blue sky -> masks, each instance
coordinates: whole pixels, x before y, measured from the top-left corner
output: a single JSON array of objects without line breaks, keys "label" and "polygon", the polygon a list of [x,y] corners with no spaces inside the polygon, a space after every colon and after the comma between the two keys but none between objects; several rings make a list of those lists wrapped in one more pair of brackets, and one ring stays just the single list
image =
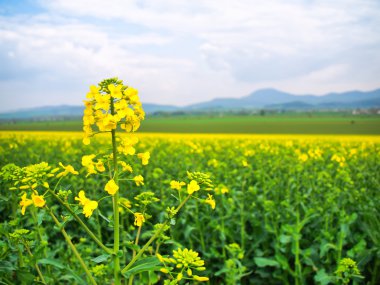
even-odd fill
[{"label": "blue sky", "polygon": [[372,90],[380,87],[380,0],[336,0],[332,1],[294,0],[285,1],[277,0],[260,1],[256,0],[213,0],[205,1],[157,0],[151,1],[105,0],[0,0],[0,112],[30,107],[63,104],[80,105],[90,84],[95,84],[104,78],[118,76],[126,83],[138,89],[143,102],[178,105],[184,105],[219,97],[242,97],[257,89],[270,87],[298,94],[321,94],[351,90]]}]

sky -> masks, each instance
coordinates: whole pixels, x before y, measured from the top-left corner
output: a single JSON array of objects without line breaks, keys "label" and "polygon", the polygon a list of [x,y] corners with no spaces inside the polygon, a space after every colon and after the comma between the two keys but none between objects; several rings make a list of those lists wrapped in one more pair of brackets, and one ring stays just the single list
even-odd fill
[{"label": "sky", "polygon": [[322,94],[352,90],[370,91],[380,87],[380,0],[265,0],[205,0],[201,1],[163,0],[0,0],[0,112],[38,106],[59,105],[81,105],[90,86],[106,78],[118,76],[126,84],[138,89],[142,102],[181,106],[223,97],[239,98],[261,88],[273,88],[296,94]]}]

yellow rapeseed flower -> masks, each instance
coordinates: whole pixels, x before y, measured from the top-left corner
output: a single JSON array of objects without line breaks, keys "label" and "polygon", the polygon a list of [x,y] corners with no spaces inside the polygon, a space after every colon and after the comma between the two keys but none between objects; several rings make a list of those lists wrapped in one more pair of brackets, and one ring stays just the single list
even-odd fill
[{"label": "yellow rapeseed flower", "polygon": [[306,154],[303,154],[299,155],[298,159],[303,162],[306,162],[308,159],[308,155]]},{"label": "yellow rapeseed flower", "polygon": [[82,157],[82,165],[87,168],[88,175],[92,174],[96,174],[97,172],[95,168],[95,163],[93,162],[93,158],[95,158],[95,155],[93,154],[89,155],[86,155]]},{"label": "yellow rapeseed flower", "polygon": [[59,164],[64,170],[64,171],[56,175],[57,178],[65,176],[70,173],[75,174],[73,175],[77,175],[79,174],[77,170],[76,172],[74,168],[70,165],[64,166],[60,161]]},{"label": "yellow rapeseed flower", "polygon": [[95,96],[96,103],[95,108],[97,110],[102,109],[106,111],[109,110],[110,106],[110,95],[108,94],[105,95],[97,94]]},{"label": "yellow rapeseed flower", "polygon": [[73,198],[77,201],[79,201],[79,204],[83,206],[89,201],[91,200],[89,199],[85,196],[85,194],[84,190],[82,190],[78,193],[78,197]]},{"label": "yellow rapeseed flower", "polygon": [[96,201],[90,200],[90,199],[86,197],[84,190],[82,190],[78,193],[78,197],[75,197],[75,200],[78,201],[81,206],[83,206],[83,212],[82,212],[85,216],[85,217],[89,218],[92,214],[95,209],[97,209],[98,205],[98,202]]},{"label": "yellow rapeseed flower", "polygon": [[122,89],[122,85],[114,86],[116,85],[110,84],[108,86],[108,90],[110,91],[110,95],[114,98],[116,98],[121,99],[123,94],[122,95],[121,87]]},{"label": "yellow rapeseed flower", "polygon": [[197,182],[198,181],[192,180],[187,186],[187,191],[189,195],[190,193],[190,195],[194,193],[195,191],[199,191],[200,187]]},{"label": "yellow rapeseed flower", "polygon": [[98,202],[96,201],[90,200],[84,205],[83,209],[83,213],[85,216],[85,217],[89,218],[92,214],[95,209],[97,209],[98,205]]},{"label": "yellow rapeseed flower", "polygon": [[138,158],[140,158],[142,161],[142,165],[147,165],[149,162],[150,156],[150,152],[145,152],[143,153],[139,153],[137,154]]},{"label": "yellow rapeseed flower", "polygon": [[84,145],[89,145],[91,141],[90,141],[89,137],[85,136],[82,141]]},{"label": "yellow rapeseed flower", "polygon": [[121,161],[117,162],[122,166],[122,170],[125,171],[127,171],[131,173],[133,172],[133,170],[131,166],[132,165],[130,165],[123,161]]},{"label": "yellow rapeseed flower", "polygon": [[102,172],[106,171],[105,170],[104,164],[101,160],[97,160],[99,161],[95,164],[97,171]]},{"label": "yellow rapeseed flower", "polygon": [[43,197],[43,196],[38,195],[34,194],[32,194],[32,197],[33,203],[36,207],[43,208],[46,203],[46,202]]},{"label": "yellow rapeseed flower", "polygon": [[137,96],[138,92],[138,90],[134,88],[130,87],[129,87],[124,91],[124,95],[128,98],[129,98]]},{"label": "yellow rapeseed flower", "polygon": [[212,209],[215,209],[216,204],[215,200],[214,200],[212,195],[210,194],[208,194],[208,198],[205,200],[205,204],[206,203],[210,205]]},{"label": "yellow rapeseed flower", "polygon": [[136,175],[133,179],[135,182],[137,186],[145,185],[144,184],[144,180],[143,176],[139,175],[137,177]]},{"label": "yellow rapeseed flower", "polygon": [[141,227],[142,225],[145,221],[144,215],[138,212],[134,213],[135,220],[134,223],[135,226]]},{"label": "yellow rapeseed flower", "polygon": [[30,199],[26,198],[27,194],[25,192],[21,198],[22,199],[19,204],[22,207],[21,212],[23,216],[25,213],[26,208],[32,204],[33,204],[33,201]]},{"label": "yellow rapeseed flower", "polygon": [[96,96],[94,95],[98,95],[100,90],[100,87],[94,86],[96,85],[91,85],[90,88],[90,93],[89,91],[86,96],[88,99],[92,99]]},{"label": "yellow rapeseed flower", "polygon": [[138,143],[138,138],[136,137],[126,137],[128,138],[124,138],[121,142],[121,144],[118,148],[118,151],[124,154],[125,155],[133,155],[135,154],[135,150],[134,145]]},{"label": "yellow rapeseed flower", "polygon": [[113,195],[119,190],[119,186],[117,185],[113,179],[109,180],[105,186],[105,191],[109,192],[108,193],[108,194]]},{"label": "yellow rapeseed flower", "polygon": [[187,184],[184,182],[183,182],[172,180],[170,183],[171,190],[172,189],[180,190],[182,187],[183,186]]}]

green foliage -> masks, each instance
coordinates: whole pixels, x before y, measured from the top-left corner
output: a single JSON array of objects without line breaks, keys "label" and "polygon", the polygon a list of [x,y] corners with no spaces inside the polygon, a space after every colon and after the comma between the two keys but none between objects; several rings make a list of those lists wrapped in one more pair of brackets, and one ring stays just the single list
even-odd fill
[{"label": "green foliage", "polygon": [[[137,232],[132,211],[142,211],[147,205],[150,217],[145,223],[140,237],[142,245],[163,226],[158,239],[147,248],[144,258],[126,271],[125,275],[135,275],[135,284],[162,284],[165,277],[155,256],[157,252],[165,256],[170,255],[173,249],[186,247],[198,251],[207,269],[201,274],[210,278],[211,284],[380,284],[380,163],[380,144],[375,140],[339,138],[335,140],[311,138],[285,140],[280,137],[273,139],[255,139],[236,137],[145,136],[140,147],[151,152],[150,164],[146,166],[136,165],[132,171],[145,177],[145,185],[138,187],[128,181],[120,181],[121,197],[130,197],[131,208],[125,207],[121,213],[121,248],[128,258],[141,247],[133,247]],[[48,284],[84,284],[85,278],[73,257],[47,213],[40,210],[35,218],[41,227],[39,232],[31,215],[20,216],[20,190],[9,190],[10,177],[26,166],[48,161],[53,163],[70,161],[80,175],[64,177],[56,194],[74,204],[73,197],[83,188],[91,199],[99,199],[104,191],[99,185],[105,185],[109,178],[101,175],[85,177],[86,169],[81,166],[81,155],[105,148],[104,140],[94,141],[85,150],[80,137],[63,133],[38,137],[27,135],[2,136],[0,140],[1,185],[0,208],[2,215],[0,226],[0,279],[7,284],[32,284],[39,281],[34,265],[39,264]],[[55,207],[55,211],[66,220],[65,228],[100,284],[112,283],[112,258],[87,239],[85,233],[62,207]],[[178,213],[172,206],[179,202],[178,190],[170,189],[170,182],[187,176],[191,172],[190,178],[206,184],[208,174],[212,174],[213,184],[206,186],[216,201],[215,211],[207,204],[192,200]],[[112,244],[113,225],[111,200],[103,199],[101,211],[96,210],[87,225],[101,237],[104,245]],[[16,234],[20,228],[30,232],[22,235],[25,243],[12,241],[10,234]],[[350,266],[342,268],[341,262],[347,258],[353,259],[360,274]],[[40,235],[52,251],[45,252],[46,246],[40,244]],[[175,225],[165,224],[168,214]],[[25,253],[26,246],[30,247],[33,257]],[[182,189],[181,199],[187,190]],[[202,169],[202,174],[193,173]]]}]

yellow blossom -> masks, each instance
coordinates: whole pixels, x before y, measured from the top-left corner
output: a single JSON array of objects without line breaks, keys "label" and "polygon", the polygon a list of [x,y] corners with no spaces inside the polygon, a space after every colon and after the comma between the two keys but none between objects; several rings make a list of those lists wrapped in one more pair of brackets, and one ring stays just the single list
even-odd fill
[{"label": "yellow blossom", "polygon": [[89,165],[93,164],[93,157],[94,159],[96,155],[92,154],[90,155],[86,155],[82,157],[82,165],[86,167]]},{"label": "yellow blossom", "polygon": [[118,98],[118,99],[122,98],[122,93],[121,91],[122,85],[114,86],[116,85],[110,84],[108,86],[108,90],[110,91],[110,95],[114,98]]},{"label": "yellow blossom", "polygon": [[129,98],[137,96],[138,92],[138,90],[134,88],[130,87],[129,87],[124,91],[124,95],[128,98]]},{"label": "yellow blossom", "polygon": [[21,198],[22,199],[19,204],[22,207],[21,212],[23,216],[25,213],[26,207],[27,207],[34,203],[33,202],[31,199],[26,198],[27,194],[25,192]]},{"label": "yellow blossom", "polygon": [[129,137],[127,138],[126,138],[121,141],[121,145],[118,147],[118,151],[123,153],[125,155],[133,155],[135,154],[135,150],[134,145],[138,143],[138,138],[136,137]]},{"label": "yellow blossom", "polygon": [[212,209],[215,209],[216,204],[215,200],[214,200],[212,195],[208,194],[208,198],[205,200],[205,204],[206,203],[210,205]]},{"label": "yellow blossom", "polygon": [[308,155],[306,154],[303,154],[299,155],[298,159],[303,162],[306,162],[308,159]]},{"label": "yellow blossom", "polygon": [[135,182],[137,186],[145,185],[144,184],[144,180],[143,176],[139,175],[137,177],[136,175],[133,179]]},{"label": "yellow blossom", "polygon": [[119,186],[117,185],[113,179],[109,180],[105,186],[105,191],[109,192],[108,193],[108,194],[113,195],[119,190]]},{"label": "yellow blossom", "polygon": [[122,170],[125,171],[127,171],[131,173],[133,172],[133,170],[131,166],[132,165],[130,165],[123,161],[121,161],[117,162],[122,166]]},{"label": "yellow blossom", "polygon": [[89,199],[85,196],[85,192],[82,190],[78,193],[78,197],[73,198],[77,201],[79,201],[79,204],[83,206],[89,201],[91,200]]},{"label": "yellow blossom", "polygon": [[97,160],[99,161],[95,164],[97,171],[102,172],[106,171],[105,170],[105,168],[103,162],[101,160]]},{"label": "yellow blossom", "polygon": [[82,157],[82,165],[87,168],[88,175],[94,174],[98,173],[97,172],[95,168],[95,163],[91,160],[96,157],[94,156],[96,155],[92,154],[90,155],[86,155]]},{"label": "yellow blossom", "polygon": [[108,94],[105,95],[97,94],[95,96],[96,103],[95,108],[96,110],[101,109],[105,110],[106,112],[109,109],[110,105],[110,95]]},{"label": "yellow blossom", "polygon": [[186,183],[185,182],[181,182],[173,180],[170,183],[171,190],[172,189],[180,190],[182,186],[186,185]]},{"label": "yellow blossom", "polygon": [[138,212],[134,213],[135,220],[134,223],[135,226],[141,227],[142,225],[145,221],[144,215]]},{"label": "yellow blossom", "polygon": [[87,93],[86,97],[90,99],[92,99],[96,96],[94,95],[98,95],[100,90],[100,87],[94,86],[96,85],[91,85],[90,88],[90,92]]},{"label": "yellow blossom", "polygon": [[32,194],[32,197],[33,203],[36,207],[43,208],[46,203],[46,202],[43,197],[43,196],[38,195],[34,194]]},{"label": "yellow blossom", "polygon": [[75,197],[75,200],[78,201],[81,206],[83,206],[83,211],[82,213],[88,218],[92,215],[93,211],[98,207],[98,202],[96,201],[91,200],[86,197],[84,190],[82,190],[78,193],[78,197]]},{"label": "yellow blossom", "polygon": [[126,100],[120,100],[120,101],[115,103],[115,108],[117,112],[117,113],[121,118],[130,117],[134,115],[134,113],[132,109],[129,106]]},{"label": "yellow blossom", "polygon": [[198,181],[192,180],[187,186],[187,191],[189,195],[190,193],[190,195],[194,193],[194,192],[199,190],[200,188],[200,187],[197,182]]},{"label": "yellow blossom", "polygon": [[142,161],[142,165],[147,165],[149,162],[150,157],[150,153],[149,152],[145,152],[143,153],[139,153],[137,154],[138,158],[140,158]]},{"label": "yellow blossom", "polygon": [[88,200],[84,206],[83,209],[83,213],[85,216],[85,217],[89,218],[92,214],[95,209],[97,209],[98,205],[98,201]]},{"label": "yellow blossom", "polygon": [[70,165],[64,166],[60,161],[59,164],[64,170],[64,171],[56,175],[57,178],[65,176],[70,173],[75,174],[73,175],[77,175],[79,174],[77,170],[76,172],[74,168]]}]

